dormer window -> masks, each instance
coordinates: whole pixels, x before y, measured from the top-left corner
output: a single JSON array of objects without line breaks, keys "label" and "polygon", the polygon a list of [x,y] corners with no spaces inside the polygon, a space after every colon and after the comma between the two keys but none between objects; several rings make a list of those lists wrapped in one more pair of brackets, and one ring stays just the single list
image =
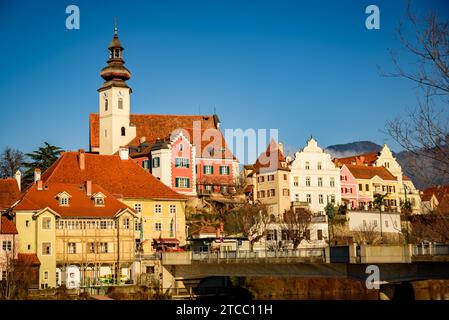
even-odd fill
[{"label": "dormer window", "polygon": [[59,193],[56,197],[58,201],[60,206],[69,206],[70,201],[70,197],[72,197],[68,193],[64,191],[64,192]]},{"label": "dormer window", "polygon": [[104,206],[105,204],[105,195],[103,193],[99,192],[92,196],[95,206]]}]

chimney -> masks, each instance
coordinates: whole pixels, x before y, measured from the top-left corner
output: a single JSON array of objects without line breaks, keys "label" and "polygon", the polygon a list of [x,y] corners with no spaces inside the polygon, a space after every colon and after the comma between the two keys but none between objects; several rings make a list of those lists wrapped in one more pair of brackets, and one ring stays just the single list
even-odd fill
[{"label": "chimney", "polygon": [[34,173],[34,182],[40,181],[41,179],[41,172],[40,168],[35,168]]},{"label": "chimney", "polygon": [[88,179],[85,183],[86,195],[90,197],[92,194],[92,182],[89,180]]},{"label": "chimney", "polygon": [[79,149],[79,164],[80,170],[85,170],[85,150],[83,149]]},{"label": "chimney", "polygon": [[38,180],[37,183],[37,189],[38,191],[42,191],[43,189],[43,182],[42,180]]},{"label": "chimney", "polygon": [[128,160],[129,158],[129,148],[127,147],[120,147],[119,151],[120,159],[123,160]]},{"label": "chimney", "polygon": [[20,170],[17,170],[15,174],[15,179],[18,185],[19,191],[21,191],[21,174]]},{"label": "chimney", "polygon": [[283,143],[279,142],[278,144],[278,148],[281,153],[284,154],[284,152]]}]

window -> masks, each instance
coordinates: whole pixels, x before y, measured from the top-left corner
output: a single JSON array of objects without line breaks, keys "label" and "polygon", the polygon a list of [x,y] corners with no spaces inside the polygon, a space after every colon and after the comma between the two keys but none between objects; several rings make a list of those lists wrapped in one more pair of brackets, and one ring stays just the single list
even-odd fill
[{"label": "window", "polygon": [[175,187],[180,188],[190,188],[190,179],[188,178],[180,177],[176,177],[175,180]]},{"label": "window", "polygon": [[309,204],[313,201],[311,201],[311,194],[307,194],[306,197],[307,204],[308,202]]},{"label": "window", "polygon": [[7,271],[2,271],[1,275],[0,276],[0,280],[7,280]]},{"label": "window", "polygon": [[259,178],[258,176],[258,182],[263,183],[264,181],[264,176],[260,176]]},{"label": "window", "polygon": [[12,249],[12,242],[8,240],[9,241],[3,241],[2,246],[3,251],[11,251]]},{"label": "window", "polygon": [[135,205],[134,203],[134,208],[137,213],[141,213],[142,211],[142,204],[140,203],[136,203]]},{"label": "window", "polygon": [[264,191],[260,191],[261,197],[262,198],[266,197],[265,196],[265,191],[263,190]]},{"label": "window", "polygon": [[129,218],[125,218],[123,221],[123,228],[126,229],[130,229],[130,220]]},{"label": "window", "polygon": [[68,206],[69,204],[69,198],[65,196],[61,197],[59,199],[59,205],[62,206]]},{"label": "window", "polygon": [[332,177],[330,179],[330,187],[335,187],[335,179],[336,178]]},{"label": "window", "polygon": [[125,127],[121,127],[121,136],[126,136],[126,132]]},{"label": "window", "polygon": [[123,109],[123,100],[124,99],[120,98],[118,100],[118,109]]},{"label": "window", "polygon": [[331,195],[330,198],[330,202],[333,204],[335,204],[335,199],[336,201],[335,196],[336,195]]},{"label": "window", "polygon": [[277,234],[276,230],[269,230],[267,231],[266,240],[269,241],[274,241],[272,240],[276,241],[277,239]]},{"label": "window", "polygon": [[105,111],[108,111],[108,100],[106,97],[105,102]]},{"label": "window", "polygon": [[323,178],[322,177],[318,177],[318,186],[321,187],[323,186]]},{"label": "window", "polygon": [[368,191],[369,191],[369,184],[366,184],[365,186],[365,190]]},{"label": "window", "polygon": [[268,175],[267,180],[270,181],[274,181],[274,175]]},{"label": "window", "polygon": [[25,226],[28,227],[29,227],[29,220],[26,220],[25,222]]},{"label": "window", "polygon": [[283,179],[286,180],[287,180],[287,174],[283,174]]},{"label": "window", "polygon": [[324,198],[322,194],[320,194],[319,197],[319,204],[323,204],[324,202]]},{"label": "window", "polygon": [[89,242],[91,243],[87,243],[87,252],[93,254],[91,253],[95,253],[95,243],[93,242]]},{"label": "window", "polygon": [[311,234],[310,230],[306,230],[305,233],[305,237],[307,241],[308,239],[308,242],[311,238]]},{"label": "window", "polygon": [[189,159],[187,158],[175,158],[175,167],[189,168]]},{"label": "window", "polygon": [[48,281],[49,277],[49,272],[48,271],[44,271],[43,276],[43,280],[44,280]]},{"label": "window", "polygon": [[108,253],[108,243],[106,242],[99,242],[98,245],[98,252],[101,253]]},{"label": "window", "polygon": [[359,191],[363,191],[363,185],[362,184],[358,184],[359,188]]},{"label": "window", "polygon": [[310,186],[311,184],[311,178],[310,177],[306,177],[306,186]]},{"label": "window", "polygon": [[322,164],[323,163],[319,162],[317,164],[317,170],[322,170]]},{"label": "window", "polygon": [[76,243],[70,242],[68,244],[68,253],[70,254],[74,254],[78,253],[76,251]]},{"label": "window", "polygon": [[48,230],[51,229],[51,218],[49,217],[44,217],[42,220],[42,229]]},{"label": "window", "polygon": [[223,175],[229,175],[230,173],[230,167],[228,166],[220,166],[220,174]]},{"label": "window", "polygon": [[155,223],[155,231],[162,231],[162,224],[160,222],[156,222],[158,223]]},{"label": "window", "polygon": [[299,194],[295,194],[295,201],[298,202],[299,202]]},{"label": "window", "polygon": [[305,163],[305,169],[308,170],[310,169],[310,163],[311,162],[307,161]]},{"label": "window", "polygon": [[211,165],[204,165],[203,168],[203,173],[206,174],[213,174],[213,166]]},{"label": "window", "polygon": [[179,151],[183,151],[184,149],[184,145],[181,143],[179,146]]},{"label": "window", "polygon": [[158,168],[160,165],[160,157],[156,157],[152,159],[152,167],[154,168]]},{"label": "window", "polygon": [[100,223],[100,229],[107,229],[107,221],[103,220],[101,220]]},{"label": "window", "polygon": [[146,266],[146,273],[149,274],[154,274],[155,272],[155,267],[153,266]]},{"label": "window", "polygon": [[195,165],[195,174],[199,173],[198,172],[198,166],[200,165]]},{"label": "window", "polygon": [[142,223],[140,222],[136,219],[134,224],[135,228],[135,231],[140,231],[141,227],[142,227]]},{"label": "window", "polygon": [[51,243],[49,242],[46,242],[42,243],[42,255],[51,255]]},{"label": "window", "polygon": [[300,177],[296,176],[294,178],[294,186],[299,186],[299,178]]},{"label": "window", "polygon": [[318,229],[317,232],[317,239],[319,240],[323,240],[323,231],[320,229]]},{"label": "window", "polygon": [[104,206],[104,198],[102,197],[95,197],[95,205],[98,206]]},{"label": "window", "polygon": [[290,194],[289,190],[290,191],[291,190],[284,188],[283,191],[283,196],[289,196]]},{"label": "window", "polygon": [[175,214],[176,212],[176,206],[175,204],[171,204],[169,207],[170,214]]}]

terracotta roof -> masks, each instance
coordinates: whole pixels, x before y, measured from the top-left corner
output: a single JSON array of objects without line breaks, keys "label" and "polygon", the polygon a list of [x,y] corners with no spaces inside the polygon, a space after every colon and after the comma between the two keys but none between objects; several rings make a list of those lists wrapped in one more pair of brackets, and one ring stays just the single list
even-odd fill
[{"label": "terracotta roof", "polygon": [[347,164],[346,166],[356,179],[370,179],[376,176],[384,180],[392,180],[396,181],[397,180],[395,176],[388,171],[385,167],[381,166],[376,166],[354,165]]},{"label": "terracotta roof", "polygon": [[14,223],[5,216],[1,216],[1,225],[0,234],[18,234],[18,232]]},{"label": "terracotta roof", "polygon": [[39,265],[41,264],[37,255],[33,253],[18,253],[18,259],[19,263],[21,263],[29,265]]},{"label": "terracotta roof", "polygon": [[449,195],[449,185],[438,185],[440,186],[436,186],[428,188],[422,191],[421,198],[424,201],[429,201],[434,194],[437,199],[440,203],[446,195]]},{"label": "terracotta roof", "polygon": [[16,180],[11,178],[6,178],[8,179],[0,179],[0,210],[3,210],[7,209],[13,205],[20,197],[20,192]]},{"label": "terracotta roof", "polygon": [[[154,144],[159,139],[168,140],[172,134],[180,130],[185,130],[188,134],[189,140],[195,145],[197,157],[202,157],[199,155],[204,154],[202,150],[206,150],[209,144],[217,138],[221,139],[222,143],[217,144],[218,149],[223,148],[226,152],[222,153],[217,150],[213,156],[207,156],[207,158],[217,158],[234,159],[235,157],[228,147],[221,131],[217,128],[217,124],[214,116],[210,115],[152,115],[130,114],[130,123],[136,126],[136,137],[128,143],[128,146],[139,146],[141,137],[145,137],[146,142],[150,145]],[[91,149],[99,146],[99,114],[95,113],[90,113],[90,143]],[[196,139],[194,134],[200,135],[201,139]],[[200,124],[199,128],[193,125],[196,123]],[[206,130],[213,135],[204,134]]]},{"label": "terracotta roof", "polygon": [[[115,198],[107,191],[103,188],[95,184],[92,184],[92,192],[90,196],[87,195],[85,185],[62,183],[49,183],[44,185],[43,190],[38,190],[36,184],[29,188],[20,202],[15,206],[14,210],[40,210],[49,207],[63,217],[112,217],[123,210],[128,209],[133,210]],[[63,192],[70,194],[69,205],[63,206],[59,205],[58,195]],[[96,206],[92,195],[100,192],[105,196],[103,206]]]},{"label": "terracotta roof", "polygon": [[351,157],[337,158],[334,159],[334,162],[340,166],[344,164],[355,165],[363,165],[365,164],[371,166],[374,164],[377,159],[379,155],[379,152],[371,152],[369,153],[368,153],[352,156]]},{"label": "terracotta roof", "polygon": [[121,160],[119,156],[115,155],[111,156],[85,153],[85,169],[81,170],[79,164],[79,152],[64,152],[58,160],[47,170],[42,174],[42,180],[46,183],[59,183],[82,184],[89,180],[105,189],[117,198],[169,199],[175,199],[184,200],[186,197],[174,191],[142,168],[132,160]]},{"label": "terracotta roof", "polygon": [[411,181],[411,180],[408,176],[404,175],[403,175],[402,179],[407,181]]},{"label": "terracotta roof", "polygon": [[[283,166],[283,164],[286,165],[286,159],[283,153],[279,147],[279,144],[272,139],[269,144],[266,151],[261,153],[258,158],[255,164],[254,163],[254,168],[255,172],[259,173],[262,171],[266,171],[266,172],[278,170],[285,170],[289,171],[288,166]],[[271,158],[273,154],[273,159]],[[273,161],[270,160],[275,160]]]}]

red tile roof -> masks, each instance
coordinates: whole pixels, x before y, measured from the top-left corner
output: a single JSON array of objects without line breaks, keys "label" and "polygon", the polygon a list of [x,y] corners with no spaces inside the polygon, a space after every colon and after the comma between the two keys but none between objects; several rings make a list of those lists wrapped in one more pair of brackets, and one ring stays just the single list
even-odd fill
[{"label": "red tile roof", "polygon": [[4,210],[9,208],[10,207],[18,200],[20,196],[20,192],[16,180],[11,178],[6,178],[8,179],[0,179],[0,210]]},{"label": "red tile roof", "polygon": [[[207,158],[220,158],[231,159],[235,158],[233,154],[229,149],[221,132],[217,127],[214,116],[210,115],[206,116],[200,115],[152,115],[130,114],[130,122],[136,126],[136,137],[127,144],[130,146],[139,146],[141,137],[145,137],[145,141],[150,145],[154,144],[158,139],[163,140],[168,140],[172,134],[180,130],[184,130],[188,132],[188,136],[196,148],[197,158],[209,152],[207,146],[216,139],[221,139],[222,142],[217,144],[217,149],[223,148],[225,152],[220,152],[220,150],[216,150],[213,156],[208,155]],[[99,146],[99,115],[96,113],[90,113],[90,143],[91,149]],[[194,134],[196,134],[202,139],[196,139]],[[195,123],[201,124],[196,128]],[[204,135],[205,132],[213,135],[208,134]]]},{"label": "red tile roof", "polygon": [[[118,213],[126,209],[134,210],[130,208],[115,198],[107,191],[103,188],[95,184],[92,184],[92,194],[88,196],[84,185],[63,183],[49,183],[44,185],[43,190],[37,190],[37,183],[30,187],[26,192],[24,196],[14,209],[17,210],[39,210],[48,207],[55,211],[63,217],[113,217]],[[63,192],[67,192],[70,196],[68,206],[60,206],[57,195]],[[92,195],[100,192],[105,196],[103,206],[96,206],[93,199]]]},{"label": "red tile roof", "polygon": [[441,202],[445,196],[449,196],[449,185],[438,185],[440,186],[436,186],[425,189],[422,193],[421,198],[424,201],[429,201],[434,194],[438,201],[439,202]]},{"label": "red tile roof", "polygon": [[370,179],[376,176],[384,180],[391,180],[396,181],[397,179],[394,175],[389,172],[385,167],[381,166],[376,166],[354,165],[347,164],[346,166],[356,179]]},{"label": "red tile roof", "polygon": [[18,234],[18,232],[15,225],[13,221],[9,220],[6,216],[1,216],[1,223],[0,234]]},{"label": "red tile roof", "polygon": [[259,173],[262,171],[266,171],[266,172],[278,170],[289,170],[288,166],[286,166],[286,159],[283,153],[279,147],[279,144],[272,139],[265,152],[262,152],[259,156],[255,164],[254,163],[254,168],[255,172]]},{"label": "red tile roof", "polygon": [[353,156],[349,157],[339,158],[335,158],[334,161],[336,163],[340,166],[344,164],[355,165],[367,165],[372,166],[375,162],[379,156],[379,152],[369,152],[371,153],[367,153]]},{"label": "red tile roof", "polygon": [[58,160],[47,170],[42,174],[42,180],[46,183],[61,183],[82,184],[89,180],[105,189],[117,198],[163,199],[172,199],[185,200],[186,197],[176,192],[161,182],[151,174],[146,171],[132,160],[121,160],[119,156],[115,155],[111,156],[85,153],[85,169],[81,170],[79,164],[79,152],[64,152]]},{"label": "red tile roof", "polygon": [[18,259],[19,263],[21,263],[29,265],[39,265],[41,264],[39,259],[37,255],[33,253],[18,253]]}]

